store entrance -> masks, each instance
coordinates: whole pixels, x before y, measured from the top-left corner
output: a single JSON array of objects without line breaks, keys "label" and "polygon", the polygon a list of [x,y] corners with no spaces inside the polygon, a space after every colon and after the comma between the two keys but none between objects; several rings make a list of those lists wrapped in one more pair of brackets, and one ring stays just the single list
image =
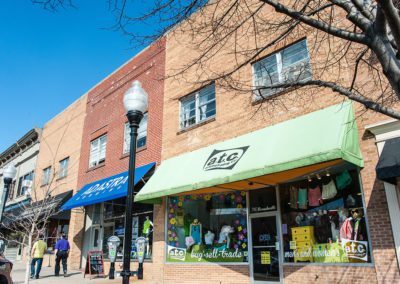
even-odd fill
[{"label": "store entrance", "polygon": [[280,247],[277,217],[276,213],[267,213],[263,214],[258,214],[254,217],[250,217],[251,223],[251,238],[252,242],[251,247],[251,269],[252,283],[276,283],[281,281],[279,247]]}]

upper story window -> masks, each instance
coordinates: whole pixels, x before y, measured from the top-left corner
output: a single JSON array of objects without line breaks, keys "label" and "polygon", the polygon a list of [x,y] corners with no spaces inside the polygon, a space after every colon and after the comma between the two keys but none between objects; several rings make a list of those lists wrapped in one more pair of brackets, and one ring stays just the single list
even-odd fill
[{"label": "upper story window", "polygon": [[69,158],[70,157],[68,157],[60,161],[59,162],[59,167],[58,178],[62,178],[67,176],[68,172]]},{"label": "upper story window", "polygon": [[181,99],[180,104],[181,104],[180,111],[180,122],[181,128],[186,128],[201,122],[205,120],[215,116],[216,114],[215,89],[215,85],[214,83],[210,85],[203,88],[196,92],[185,97]]},{"label": "upper story window", "polygon": [[[306,41],[305,39],[298,42],[253,64],[254,84],[254,88],[259,88],[272,86],[278,84],[302,81],[312,78],[312,74],[310,60]],[[282,91],[282,89],[260,89],[255,91],[255,100],[264,98]]]},{"label": "upper story window", "polygon": [[28,192],[26,191],[31,188],[33,184],[34,175],[34,171],[32,171],[19,178],[17,192],[17,197],[20,196],[24,195]]},{"label": "upper story window", "polygon": [[91,140],[90,149],[89,168],[94,167],[101,164],[105,162],[106,153],[107,135],[104,135],[100,137],[92,141]]},{"label": "upper story window", "polygon": [[[137,144],[137,148],[140,148],[145,146],[147,142],[147,133],[148,117],[148,113],[145,113],[139,125],[138,131]],[[125,123],[124,136],[124,144],[123,153],[129,153],[130,149],[130,130],[129,123]]]},{"label": "upper story window", "polygon": [[42,185],[46,185],[50,183],[51,173],[51,167],[52,166],[48,167],[43,170],[42,181]]}]

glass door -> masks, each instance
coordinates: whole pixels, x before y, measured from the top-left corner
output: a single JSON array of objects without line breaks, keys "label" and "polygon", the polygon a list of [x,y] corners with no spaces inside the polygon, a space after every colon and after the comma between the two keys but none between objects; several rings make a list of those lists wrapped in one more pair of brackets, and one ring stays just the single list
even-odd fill
[{"label": "glass door", "polygon": [[277,219],[275,214],[271,216],[251,217],[251,233],[252,245],[251,249],[252,255],[251,263],[252,275],[252,279],[253,283],[275,283],[281,281],[280,276],[279,246],[279,241],[277,227]]},{"label": "glass door", "polygon": [[99,225],[96,225],[92,227],[92,233],[91,246],[91,250],[101,250],[102,245],[101,238],[101,229]]}]

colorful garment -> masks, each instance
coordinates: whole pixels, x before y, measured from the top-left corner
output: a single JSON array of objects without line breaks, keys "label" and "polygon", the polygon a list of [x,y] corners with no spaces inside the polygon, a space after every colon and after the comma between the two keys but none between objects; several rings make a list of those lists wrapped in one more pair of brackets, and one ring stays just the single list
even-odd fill
[{"label": "colorful garment", "polygon": [[354,229],[352,223],[353,218],[351,217],[345,220],[340,229],[340,238],[343,239],[352,239]]},{"label": "colorful garment", "polygon": [[316,188],[309,188],[308,193],[309,206],[319,206],[322,201],[322,196],[321,191],[319,186],[314,187]]},{"label": "colorful garment", "polygon": [[199,224],[192,224],[190,230],[190,235],[193,239],[196,245],[197,244],[201,244],[201,235],[200,233],[201,229],[201,225]]},{"label": "colorful garment", "polygon": [[296,187],[292,186],[291,186],[289,190],[290,192],[290,207],[294,209],[297,209],[298,207],[298,189]]},{"label": "colorful garment", "polygon": [[300,188],[298,191],[298,208],[301,209],[307,209],[308,200],[307,199],[307,189],[305,188]]}]

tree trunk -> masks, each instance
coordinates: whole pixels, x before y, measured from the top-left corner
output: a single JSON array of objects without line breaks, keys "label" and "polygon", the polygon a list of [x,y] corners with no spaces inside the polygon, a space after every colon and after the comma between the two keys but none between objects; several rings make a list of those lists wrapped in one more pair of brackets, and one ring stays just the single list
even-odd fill
[{"label": "tree trunk", "polygon": [[30,276],[30,270],[31,256],[32,244],[34,229],[35,227],[33,223],[28,238],[28,244],[26,248],[25,255],[26,253],[26,268],[25,275],[24,284],[29,284]]}]

